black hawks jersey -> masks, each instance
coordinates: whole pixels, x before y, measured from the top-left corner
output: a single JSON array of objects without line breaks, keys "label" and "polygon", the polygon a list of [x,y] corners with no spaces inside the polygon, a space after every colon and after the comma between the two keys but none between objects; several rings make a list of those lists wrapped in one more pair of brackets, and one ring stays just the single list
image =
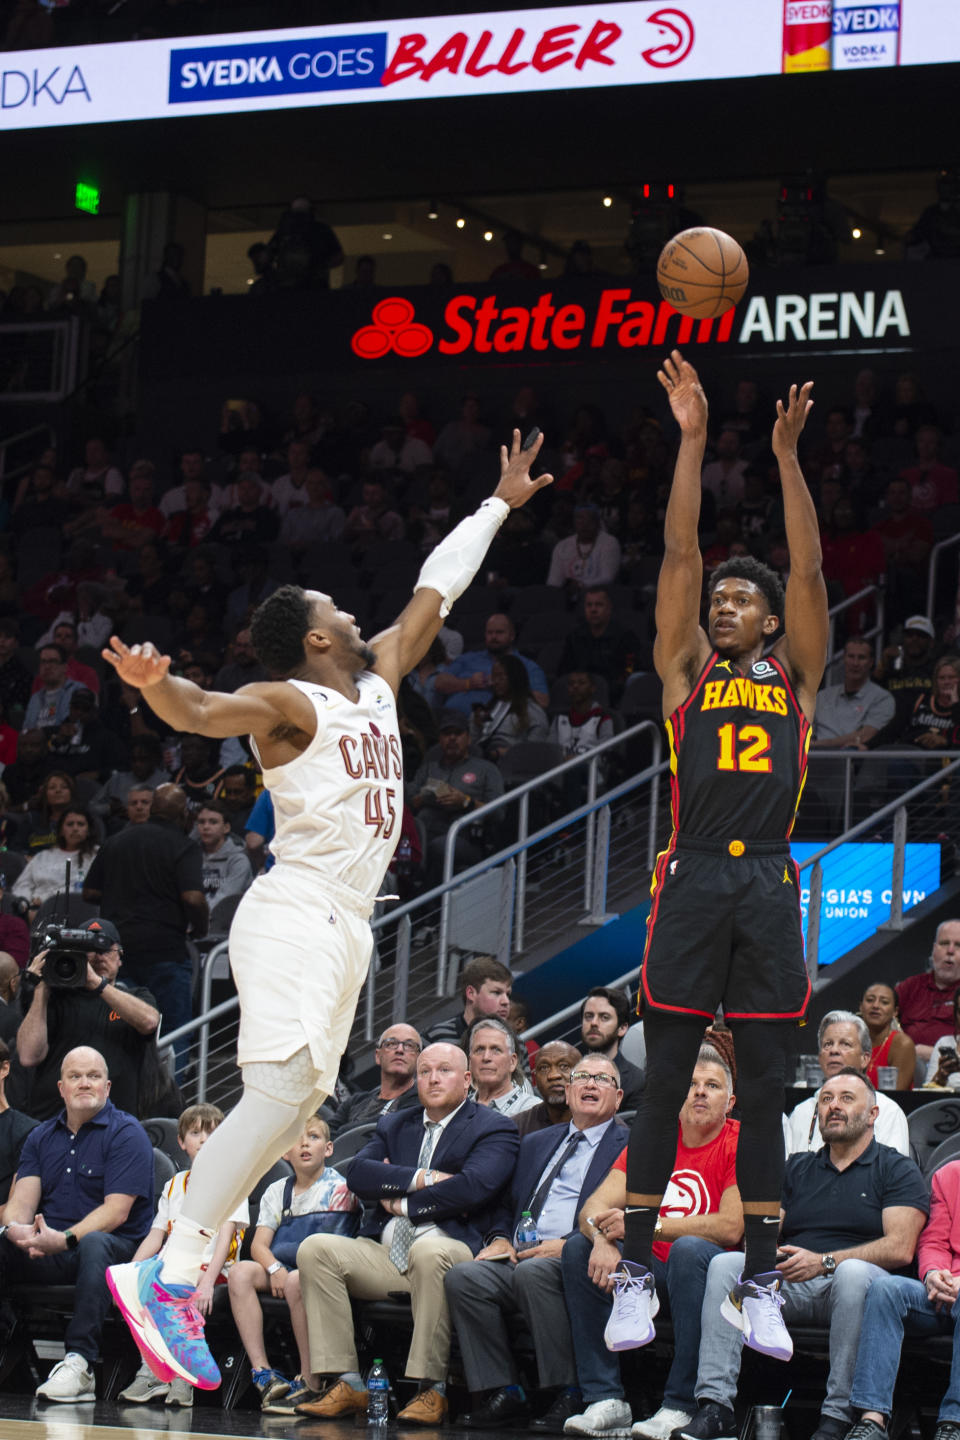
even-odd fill
[{"label": "black hawks jersey", "polygon": [[803,786],[811,728],[796,699],[784,669],[774,657],[759,659],[743,673],[734,661],[721,660],[715,651],[709,658],[686,702],[665,721],[671,749],[671,800],[674,831],[709,838],[774,841],[790,835]]}]

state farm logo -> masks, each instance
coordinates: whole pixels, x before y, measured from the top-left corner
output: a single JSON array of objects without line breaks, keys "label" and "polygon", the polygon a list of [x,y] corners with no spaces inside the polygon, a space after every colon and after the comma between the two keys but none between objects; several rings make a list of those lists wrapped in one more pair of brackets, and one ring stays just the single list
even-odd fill
[{"label": "state farm logo", "polygon": [[694,45],[695,32],[692,20],[682,11],[672,8],[666,8],[657,11],[647,17],[647,23],[657,26],[662,38],[659,44],[641,52],[643,59],[654,68],[667,68],[681,63],[689,54]]},{"label": "state farm logo", "polygon": [[403,358],[417,358],[426,353],[433,344],[433,332],[425,325],[414,320],[415,310],[411,302],[401,297],[391,297],[378,302],[372,313],[372,323],[359,329],[351,339],[352,350],[362,359],[371,360],[381,359],[391,352]]}]

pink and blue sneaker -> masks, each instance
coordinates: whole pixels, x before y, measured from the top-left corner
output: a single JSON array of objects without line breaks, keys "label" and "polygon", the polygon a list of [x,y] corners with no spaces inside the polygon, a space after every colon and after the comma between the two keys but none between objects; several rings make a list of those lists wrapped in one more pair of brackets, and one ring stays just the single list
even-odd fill
[{"label": "pink and blue sneaker", "polygon": [[107,1284],[145,1361],[156,1376],[165,1381],[180,1379],[200,1389],[215,1389],[221,1384],[221,1375],[204,1339],[204,1319],[192,1301],[195,1287],[180,1284],[168,1285],[160,1280],[161,1257],[157,1256],[143,1261],[111,1266],[106,1269]]}]

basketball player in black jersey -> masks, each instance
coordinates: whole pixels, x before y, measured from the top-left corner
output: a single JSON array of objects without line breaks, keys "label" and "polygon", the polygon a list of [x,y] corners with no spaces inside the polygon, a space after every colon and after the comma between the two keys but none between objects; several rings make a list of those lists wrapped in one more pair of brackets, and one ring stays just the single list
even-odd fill
[{"label": "basketball player in black jersey", "polygon": [[[777,1236],[784,1153],[781,1116],[787,1056],[793,1053],[793,1030],[806,1009],[810,989],[804,965],[797,870],[787,844],[803,784],[815,700],[827,657],[828,617],[817,516],[797,458],[797,442],[810,410],[812,383],[791,387],[787,406],[778,400],[772,442],[781,480],[790,565],[786,593],[774,572],[750,556],[726,561],[711,576],[707,631],[699,625],[703,568],[698,542],[702,462],[707,434],[707,402],[694,368],[675,350],[658,373],[682,435],[665,522],[665,553],[657,590],[655,666],[663,682],[663,713],[670,743],[673,834],[655,869],[640,990],[647,1050],[647,1084],[632,1130],[629,1150],[625,1256],[646,1268],[661,1200],[675,1156],[677,1123],[705,1025],[721,1003],[735,1040],[741,1122],[736,1174],[745,1216],[746,1258],[742,1281],[722,1310],[753,1347],[786,1359],[792,1344],[780,1317]],[[642,1343],[653,1337],[653,1280],[633,1264],[623,1284],[650,1306]],[[782,623],[784,633],[766,653]]]}]

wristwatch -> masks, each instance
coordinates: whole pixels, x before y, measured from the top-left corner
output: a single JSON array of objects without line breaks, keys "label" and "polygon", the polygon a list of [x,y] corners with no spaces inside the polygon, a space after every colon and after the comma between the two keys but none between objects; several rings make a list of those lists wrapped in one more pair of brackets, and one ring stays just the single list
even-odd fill
[{"label": "wristwatch", "polygon": [[70,1228],[64,1231],[66,1246],[68,1251],[76,1250],[79,1244],[79,1239]]},{"label": "wristwatch", "polygon": [[102,994],[107,987],[111,982],[109,977],[103,977],[93,993],[98,996]]},{"label": "wristwatch", "polygon": [[276,1260],[266,1268],[266,1273],[268,1276],[272,1276],[284,1267],[281,1261]]},{"label": "wristwatch", "polygon": [[826,1253],[821,1256],[821,1265],[825,1275],[832,1276],[835,1272],[837,1267],[837,1263],[832,1253]]}]

